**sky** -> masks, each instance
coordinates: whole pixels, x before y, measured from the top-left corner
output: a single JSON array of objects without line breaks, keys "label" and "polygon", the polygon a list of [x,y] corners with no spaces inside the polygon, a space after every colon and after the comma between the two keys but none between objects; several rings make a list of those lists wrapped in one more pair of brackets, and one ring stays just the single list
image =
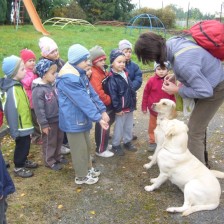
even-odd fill
[{"label": "sky", "polygon": [[188,10],[188,3],[189,5],[190,3],[189,8],[198,8],[203,14],[207,13],[211,14],[215,14],[216,12],[220,13],[221,11],[221,6],[223,2],[222,11],[224,14],[224,0],[132,0],[132,4],[137,4],[137,8],[139,8],[139,2],[141,7],[147,7],[157,9],[159,9],[163,7],[161,6],[165,7],[168,5],[173,4],[177,6],[179,8],[183,8],[184,12]]}]

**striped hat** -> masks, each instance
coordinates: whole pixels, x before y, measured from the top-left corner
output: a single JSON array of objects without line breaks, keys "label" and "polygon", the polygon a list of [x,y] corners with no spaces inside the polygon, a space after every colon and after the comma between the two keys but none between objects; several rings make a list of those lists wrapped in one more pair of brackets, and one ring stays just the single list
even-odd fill
[{"label": "striped hat", "polygon": [[76,65],[82,62],[83,61],[87,60],[90,56],[90,54],[88,50],[83,46],[79,44],[75,44],[71,46],[68,51],[68,62],[73,65]]}]

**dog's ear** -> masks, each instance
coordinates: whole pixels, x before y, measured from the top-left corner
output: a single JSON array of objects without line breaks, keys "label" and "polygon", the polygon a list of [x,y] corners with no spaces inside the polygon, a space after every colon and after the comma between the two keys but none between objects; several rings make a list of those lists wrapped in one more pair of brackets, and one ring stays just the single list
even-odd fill
[{"label": "dog's ear", "polygon": [[176,105],[174,105],[176,104],[172,105],[171,112],[169,116],[169,119],[173,119],[177,117]]}]

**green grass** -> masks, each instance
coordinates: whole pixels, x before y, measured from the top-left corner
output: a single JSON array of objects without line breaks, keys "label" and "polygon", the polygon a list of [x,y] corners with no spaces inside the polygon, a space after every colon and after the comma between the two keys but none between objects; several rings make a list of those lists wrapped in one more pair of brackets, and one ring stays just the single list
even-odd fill
[{"label": "green grass", "polygon": [[[109,58],[110,51],[113,49],[118,47],[118,42],[123,39],[127,39],[134,45],[139,35],[139,31],[134,30],[131,36],[129,31],[125,34],[125,28],[123,27],[96,26],[95,28],[82,26],[68,26],[63,29],[58,28],[51,26],[45,26],[46,30],[50,32],[50,37],[55,40],[59,48],[60,53],[60,57],[66,61],[68,48],[72,45],[76,43],[82,44],[84,46],[89,49],[96,45],[102,46]],[[36,31],[32,25],[27,25],[21,26],[16,30],[14,26],[0,26],[0,31],[1,35],[0,38],[1,42],[0,47],[0,61],[2,62],[3,58],[9,56],[13,54],[19,56],[20,49],[27,48],[33,50],[38,59],[40,56],[40,50],[38,44],[39,38],[43,36],[42,34]],[[148,69],[150,66],[143,66],[137,59],[136,55],[133,54],[133,61],[137,62],[142,69]],[[0,69],[0,77],[4,76]],[[109,63],[109,60],[106,61]]]}]

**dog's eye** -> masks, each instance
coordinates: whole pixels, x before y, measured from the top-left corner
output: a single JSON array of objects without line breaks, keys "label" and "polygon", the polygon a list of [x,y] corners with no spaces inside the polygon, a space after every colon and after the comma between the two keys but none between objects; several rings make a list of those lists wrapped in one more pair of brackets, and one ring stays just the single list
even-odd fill
[{"label": "dog's eye", "polygon": [[165,101],[163,104],[164,105],[166,105]]}]

